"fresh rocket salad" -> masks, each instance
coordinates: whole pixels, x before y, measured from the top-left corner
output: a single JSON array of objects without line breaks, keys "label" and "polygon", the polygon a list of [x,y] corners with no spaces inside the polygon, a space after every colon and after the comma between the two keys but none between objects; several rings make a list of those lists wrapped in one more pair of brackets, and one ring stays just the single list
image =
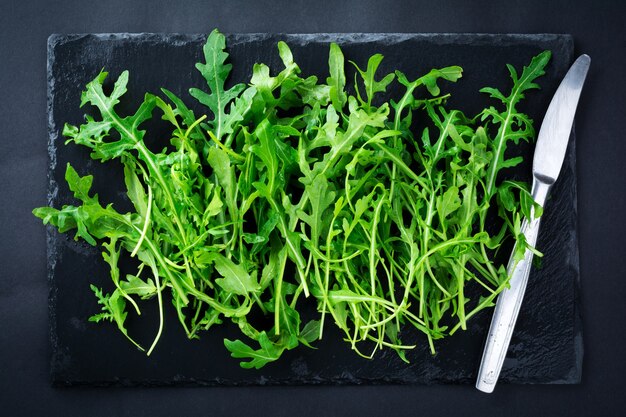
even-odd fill
[{"label": "fresh rocket salad", "polygon": [[[505,266],[495,258],[504,242],[517,242],[517,256],[521,258],[527,246],[519,228],[534,204],[526,183],[506,180],[506,170],[522,161],[513,148],[521,141],[534,141],[533,122],[517,108],[527,92],[536,88],[550,57],[549,50],[538,55],[521,70],[508,65],[511,81],[507,92],[487,87],[479,91],[490,96],[492,104],[478,113],[468,115],[447,105],[446,84],[461,82],[462,68],[455,66],[433,69],[426,74],[380,73],[381,54],[372,55],[367,62],[350,62],[336,43],[329,44],[327,78],[302,74],[286,42],[277,45],[284,68],[255,64],[249,82],[226,86],[231,70],[223,34],[213,30],[203,48],[205,62],[195,65],[207,82],[203,89],[192,88],[189,94],[203,106],[203,112],[192,111],[186,101],[164,88],[156,95],[148,93],[133,115],[119,114],[118,106],[132,81],[127,71],[120,73],[110,89],[103,71],[85,86],[80,105],[95,109],[80,126],[66,124],[62,132],[68,145],[89,147],[91,158],[103,162],[116,159],[123,165],[125,190],[134,210],[122,213],[91,191],[93,176],[67,165],[65,179],[77,203],[60,208],[40,207],[33,212],[46,223],[100,248],[112,282],[107,290],[91,286],[101,308],[89,320],[112,322],[135,346],[151,354],[165,328],[164,305],[173,303],[179,322],[191,340],[216,326],[228,325],[240,329],[240,337],[223,343],[244,368],[260,368],[300,345],[314,346],[329,326],[336,326],[355,353],[370,358],[380,349],[394,349],[403,360],[414,345],[403,342],[402,336],[410,327],[421,332],[434,354],[437,340],[463,329],[476,313],[494,305],[494,298],[509,284]],[[160,313],[153,343],[142,347],[126,329],[127,319],[138,320],[145,299],[157,304]],[[162,150],[155,153],[144,144],[144,122],[157,118],[167,121],[170,131],[158,131]],[[135,258],[139,266],[131,273],[120,272],[119,261],[125,257]],[[401,95],[392,98],[385,92],[393,82],[401,88]],[[348,64],[357,70],[354,81],[345,77]],[[267,316],[262,327],[250,317]],[[495,229],[487,220],[494,216],[500,221]]]}]

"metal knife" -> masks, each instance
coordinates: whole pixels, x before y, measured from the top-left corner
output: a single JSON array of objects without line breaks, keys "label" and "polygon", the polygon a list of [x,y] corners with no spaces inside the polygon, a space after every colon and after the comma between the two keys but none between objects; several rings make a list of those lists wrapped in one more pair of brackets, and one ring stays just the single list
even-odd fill
[{"label": "metal knife", "polygon": [[[539,205],[544,206],[548,192],[557,179],[564,159],[577,105],[590,64],[590,56],[582,55],[573,64],[559,86],[548,108],[539,133],[534,155],[533,170],[532,197]],[[485,346],[476,384],[478,390],[488,393],[493,392],[504,361],[527,284],[533,253],[527,249],[524,258],[516,264],[512,254],[509,261],[507,271],[510,276],[510,287],[499,294]],[[522,224],[522,230],[529,245],[535,247],[540,223],[540,217],[535,218],[531,209],[531,219],[525,219]]]}]

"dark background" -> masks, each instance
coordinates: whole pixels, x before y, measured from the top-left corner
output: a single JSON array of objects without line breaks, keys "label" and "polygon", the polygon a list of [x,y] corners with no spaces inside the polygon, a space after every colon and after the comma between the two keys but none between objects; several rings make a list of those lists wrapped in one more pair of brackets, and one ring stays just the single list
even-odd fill
[{"label": "dark background", "polygon": [[[188,1],[178,3],[158,0],[126,1],[0,1],[0,177],[2,181],[0,268],[0,406],[2,415],[126,416],[193,415],[451,415],[569,415],[623,415],[626,405],[623,379],[626,372],[626,331],[622,321],[626,311],[622,240],[626,227],[620,217],[625,207],[624,166],[621,162],[626,146],[621,128],[626,114],[624,7],[617,1],[460,1],[456,2],[310,1]],[[576,121],[579,189],[579,231],[585,349],[582,384],[574,386],[538,386],[500,385],[492,396],[479,393],[471,386],[388,386],[196,388],[155,389],[141,388],[52,388],[49,381],[48,286],[46,279],[45,230],[29,211],[46,203],[46,40],[50,33],[115,32],[163,32],[205,33],[218,26],[222,32],[479,32],[502,33],[572,33],[577,53],[589,53],[592,65]]]}]

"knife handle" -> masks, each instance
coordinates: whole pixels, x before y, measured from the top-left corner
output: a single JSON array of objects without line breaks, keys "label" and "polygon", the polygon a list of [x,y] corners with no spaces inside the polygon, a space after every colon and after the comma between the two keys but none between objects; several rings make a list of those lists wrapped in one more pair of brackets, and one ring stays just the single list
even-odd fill
[{"label": "knife handle", "polygon": [[[515,248],[514,248],[506,270],[510,277],[510,287],[504,290],[499,294],[485,346],[476,384],[478,390],[488,393],[493,392],[501,370],[509,345],[514,328],[523,299],[532,263],[533,253],[527,248],[523,259],[516,263],[514,258]],[[535,247],[540,224],[540,217],[529,220],[525,218],[520,229],[530,246]],[[550,185],[538,183],[536,180],[533,186],[533,196],[537,202],[543,205]],[[533,210],[531,210],[531,217],[533,217]]]}]

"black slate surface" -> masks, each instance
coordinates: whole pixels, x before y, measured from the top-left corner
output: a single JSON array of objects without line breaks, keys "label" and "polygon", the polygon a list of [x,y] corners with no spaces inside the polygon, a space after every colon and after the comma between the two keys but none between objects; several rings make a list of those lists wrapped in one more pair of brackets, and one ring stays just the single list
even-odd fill
[{"label": "black slate surface", "polygon": [[[149,358],[131,346],[113,326],[89,324],[87,317],[99,309],[89,289],[89,282],[110,289],[107,269],[97,249],[49,229],[48,236],[52,356],[51,373],[55,384],[235,385],[266,384],[471,383],[475,377],[491,312],[481,313],[470,322],[469,330],[437,343],[438,355],[432,358],[422,335],[409,336],[420,346],[408,355],[410,366],[399,360],[393,352],[382,352],[372,362],[358,357],[330,331],[316,350],[301,348],[286,353],[281,360],[258,371],[242,370],[223,347],[222,338],[236,336],[237,330],[225,326],[195,341],[187,341],[172,311],[167,311],[165,333],[153,355]],[[367,34],[265,35],[245,34],[226,37],[233,67],[232,80],[247,81],[253,62],[265,62],[273,69],[280,68],[275,44],[280,39],[289,43],[304,74],[317,74],[325,78],[328,41],[341,43],[346,57],[364,66],[369,55],[378,52],[385,54],[381,72],[397,66],[411,78],[437,66],[460,65],[465,69],[461,83],[443,88],[453,94],[450,104],[472,114],[488,102],[476,91],[486,85],[507,87],[506,62],[519,68],[541,50],[550,49],[554,54],[546,77],[541,78],[542,92],[529,95],[522,107],[539,125],[551,96],[572,60],[573,39],[562,35],[455,35]],[[157,92],[163,86],[188,99],[187,88],[203,84],[193,64],[199,60],[205,35],[116,34],[52,36],[49,41],[48,81],[49,89],[50,176],[49,203],[56,207],[73,202],[63,179],[66,161],[70,161],[80,173],[94,173],[94,187],[103,201],[114,202],[118,209],[130,208],[125,200],[120,166],[113,163],[101,164],[89,159],[87,149],[63,145],[60,131],[64,122],[81,123],[83,110],[78,108],[81,89],[104,67],[115,78],[123,69],[130,69],[129,91],[121,105],[129,112],[136,107],[145,91]],[[576,383],[580,381],[582,344],[578,298],[578,256],[576,226],[575,140],[573,134],[563,170],[548,202],[538,246],[545,254],[541,268],[532,272],[526,297],[501,377],[502,382],[525,383]],[[142,318],[129,317],[129,331],[140,340],[149,340],[155,328],[156,305],[144,305]],[[529,164],[511,175],[528,178]],[[522,149],[530,160],[532,146]],[[147,138],[157,145],[159,137]]]}]

